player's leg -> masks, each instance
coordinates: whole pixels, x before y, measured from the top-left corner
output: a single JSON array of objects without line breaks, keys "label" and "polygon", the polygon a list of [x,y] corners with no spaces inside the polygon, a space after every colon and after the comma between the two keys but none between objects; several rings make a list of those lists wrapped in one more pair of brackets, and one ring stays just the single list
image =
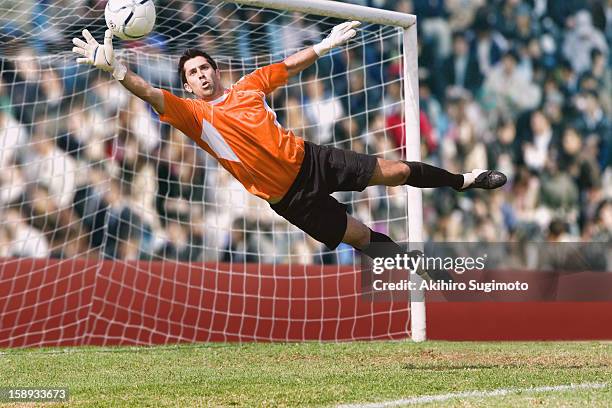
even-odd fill
[{"label": "player's leg", "polygon": [[461,174],[455,174],[441,168],[419,162],[393,161],[379,158],[368,185],[378,185],[395,186],[404,184],[421,188],[451,187],[459,191],[475,188],[491,189],[498,188],[504,185],[506,181],[506,176],[497,171],[476,169],[469,173]]},{"label": "player's leg", "polygon": [[[385,243],[389,247],[389,252],[398,253],[404,253],[405,251],[387,235],[371,230],[365,224],[351,216],[350,214],[346,214],[347,219],[346,228],[342,242],[350,245],[364,254],[372,258],[376,256],[374,251],[370,244],[375,243]],[[417,255],[416,251],[413,255]]]},{"label": "player's leg", "polygon": [[382,159],[372,155],[363,154],[348,150],[310,144],[316,163],[317,174],[329,193],[336,191],[361,191],[370,185],[378,185],[395,186],[404,184],[421,188],[451,187],[458,191],[462,191],[474,188],[493,189],[503,186],[506,182],[506,176],[495,170],[476,170],[463,174],[455,174],[443,169],[422,162],[394,161]]},{"label": "player's leg", "polygon": [[371,237],[371,230],[364,224],[350,215],[346,214],[347,220],[346,230],[342,239],[342,243],[343,242],[350,245],[359,250],[361,250],[365,248],[369,245]]},{"label": "player's leg", "polygon": [[[406,253],[411,257],[417,257],[422,256],[422,252],[417,250],[407,252],[387,235],[371,230],[364,224],[350,215],[346,213],[346,229],[342,241],[352,246],[361,253],[373,259],[382,256],[393,257],[397,254],[402,255]],[[426,280],[439,280],[451,282],[453,281],[452,277],[444,270],[427,270],[419,269],[415,272]],[[383,245],[371,245],[373,244],[385,244]]]}]

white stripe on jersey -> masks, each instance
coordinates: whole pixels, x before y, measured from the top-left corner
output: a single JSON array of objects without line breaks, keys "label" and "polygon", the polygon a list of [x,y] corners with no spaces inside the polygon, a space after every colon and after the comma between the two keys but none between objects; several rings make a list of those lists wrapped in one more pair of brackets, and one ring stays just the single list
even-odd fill
[{"label": "white stripe on jersey", "polygon": [[202,119],[202,130],[201,139],[208,144],[218,157],[229,161],[240,162],[240,160],[216,128],[210,123],[204,119]]}]

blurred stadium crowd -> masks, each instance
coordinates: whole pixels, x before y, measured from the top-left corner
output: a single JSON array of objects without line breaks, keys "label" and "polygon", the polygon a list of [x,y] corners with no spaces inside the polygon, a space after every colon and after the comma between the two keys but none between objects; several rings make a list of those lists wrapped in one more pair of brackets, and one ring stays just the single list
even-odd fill
[{"label": "blurred stadium crowd", "polygon": [[[95,20],[91,32],[99,39],[104,1],[77,1],[81,6],[68,13],[66,1],[27,2],[6,0],[0,15],[0,202],[0,256],[66,257],[87,256],[121,259],[152,259],[287,262],[289,254],[298,262],[352,263],[352,251],[322,253],[318,243],[289,231],[285,235],[265,204],[250,196],[179,132],[161,124],[147,105],[127,94],[104,74],[74,66],[70,39]],[[612,41],[612,0],[362,0],[355,3],[417,14],[419,21],[419,61],[422,150],[424,160],[456,172],[477,168],[496,168],[510,176],[506,188],[492,193],[456,193],[447,188],[424,192],[424,223],[429,241],[612,241],[612,76],[610,48]],[[384,44],[382,52],[356,47],[321,60],[315,71],[304,72],[301,86],[294,82],[270,96],[281,123],[312,141],[400,159],[404,141],[398,44]],[[185,1],[159,0],[157,32],[139,45],[137,52],[126,55],[135,71],[155,85],[180,90],[173,58],[147,58],[143,55],[175,55],[188,46],[201,46],[213,55],[233,56],[252,61],[248,67],[221,63],[229,78],[235,80],[251,67],[281,59],[284,50],[297,49],[320,40],[330,27],[292,14],[279,19],[270,14]],[[352,203],[350,210],[366,223],[400,240],[405,239],[405,195],[401,188],[369,188],[365,193],[339,195]],[[268,60],[254,58],[258,55],[269,55]],[[353,66],[357,60],[369,68]]]}]

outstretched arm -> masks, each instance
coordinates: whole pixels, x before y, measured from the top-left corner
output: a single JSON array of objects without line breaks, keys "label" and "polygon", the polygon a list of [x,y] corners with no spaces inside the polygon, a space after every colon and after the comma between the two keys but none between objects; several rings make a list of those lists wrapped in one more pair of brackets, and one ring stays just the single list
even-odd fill
[{"label": "outstretched arm", "polygon": [[314,63],[320,57],[328,53],[333,48],[343,44],[356,35],[355,28],[360,25],[360,21],[351,21],[340,24],[334,27],[328,37],[321,42],[313,46],[298,52],[288,57],[283,61],[287,69],[289,76],[296,75]]},{"label": "outstretched arm", "polygon": [[283,61],[287,69],[289,76],[293,76],[298,74],[307,68],[315,62],[319,57],[314,50],[313,47],[308,47],[288,57]]},{"label": "outstretched arm", "polygon": [[105,31],[104,45],[100,45],[86,29],[82,33],[87,42],[77,38],[73,38],[73,44],[76,46],[71,50],[82,57],[77,58],[77,63],[93,65],[95,67],[111,73],[125,88],[138,97],[152,105],[155,110],[160,114],[164,114],[164,101],[163,92],[159,89],[153,87],[142,78],[127,69],[125,65],[115,59],[112,42],[112,34],[110,30]]},{"label": "outstretched arm", "polygon": [[164,98],[162,90],[152,86],[141,77],[129,70],[127,71],[124,79],[119,81],[122,85],[132,93],[152,106],[159,115],[164,114]]}]

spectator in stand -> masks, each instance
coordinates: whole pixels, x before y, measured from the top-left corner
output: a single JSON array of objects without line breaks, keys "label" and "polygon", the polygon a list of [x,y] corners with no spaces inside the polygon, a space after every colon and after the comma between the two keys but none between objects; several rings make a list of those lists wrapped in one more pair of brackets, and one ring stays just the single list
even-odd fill
[{"label": "spectator in stand", "polygon": [[163,246],[157,251],[156,255],[164,259],[186,262],[197,262],[202,260],[201,258],[203,251],[203,238],[201,232],[199,232],[197,226],[203,222],[200,219],[191,217],[189,213],[183,213],[181,214],[174,214],[165,220],[165,228],[167,232],[167,240]]},{"label": "spectator in stand", "polygon": [[444,62],[440,74],[436,76],[439,86],[438,85],[437,97],[442,100],[445,95],[445,90],[450,86],[460,87],[468,90],[475,96],[483,81],[483,77],[480,71],[475,52],[470,47],[464,32],[456,32],[453,34],[452,49],[452,53]]},{"label": "spectator in stand", "polygon": [[46,188],[55,201],[58,208],[65,208],[71,205],[76,185],[77,169],[77,164],[74,159],[56,146],[57,127],[45,118],[41,118],[34,124],[30,148],[21,158],[20,162],[23,166],[24,175],[28,183],[38,183]]},{"label": "spectator in stand", "polygon": [[527,44],[531,39],[539,37],[541,33],[539,27],[537,20],[535,20],[533,12],[529,6],[521,1],[510,0],[505,2],[505,6],[501,9],[502,11],[497,18],[497,22],[500,29],[500,33],[508,40],[514,41],[518,44]]},{"label": "spectator in stand", "polygon": [[[596,49],[591,52],[591,69],[588,75],[596,81],[596,86],[595,90],[599,92],[600,99],[602,106],[608,117],[612,116],[612,71],[609,67],[606,57],[602,52]],[[611,12],[610,20],[612,20],[612,10]]]},{"label": "spectator in stand", "polygon": [[318,144],[327,144],[333,142],[333,136],[332,132],[334,123],[344,115],[342,105],[339,99],[326,89],[326,85],[323,79],[313,77],[307,78],[306,89],[306,98],[304,110],[308,118],[313,127],[309,140]]},{"label": "spectator in stand", "polygon": [[281,32],[273,33],[272,35],[280,37],[281,41],[276,48],[278,53],[290,50],[298,50],[303,48],[308,45],[313,44],[321,40],[322,35],[317,26],[308,24],[300,13],[293,13],[286,19],[289,21],[285,21],[278,28]]},{"label": "spectator in stand", "polygon": [[579,107],[581,114],[577,119],[576,124],[577,129],[587,138],[593,138],[598,150],[597,157],[602,170],[612,163],[611,149],[612,143],[612,129],[609,121],[599,103],[598,94],[594,91],[590,90],[583,93],[578,101]]},{"label": "spectator in stand", "polygon": [[[612,242],[612,199],[608,198],[608,199],[601,201],[596,211],[593,222],[587,229],[589,235],[588,239],[597,242],[605,242],[607,243]],[[608,257],[611,257],[608,252]]]},{"label": "spectator in stand", "polygon": [[222,252],[221,262],[228,262],[240,263],[245,262],[258,262],[258,254],[256,242],[253,242],[251,230],[252,230],[254,226],[249,224],[245,218],[239,216],[233,223],[224,248]]},{"label": "spectator in stand", "polygon": [[413,0],[414,8],[414,14],[418,15],[421,20],[420,24],[425,38],[424,41],[435,50],[436,59],[444,59],[449,55],[451,46],[451,33],[449,25],[446,19],[447,15],[444,0]]},{"label": "spectator in stand", "polygon": [[162,220],[168,217],[179,219],[178,214],[191,212],[201,214],[202,210],[201,205],[204,199],[205,172],[203,159],[200,152],[176,129],[171,129],[169,140],[164,144],[159,153],[159,161],[156,166],[157,189],[156,202],[156,209],[159,216]]},{"label": "spectator in stand", "polygon": [[134,260],[139,259],[144,256],[142,249],[142,242],[145,232],[151,231],[150,226],[145,223],[142,216],[138,213],[139,208],[131,205],[131,197],[125,193],[129,191],[122,186],[123,182],[119,179],[113,178],[110,182],[104,198],[107,204],[106,225],[106,236],[104,240],[105,245],[103,249],[105,257],[111,259]]},{"label": "spectator in stand", "polygon": [[481,74],[488,75],[491,70],[499,61],[508,47],[507,41],[498,31],[494,30],[492,25],[495,20],[493,12],[487,7],[482,7],[477,11],[473,25],[473,29],[476,35],[473,46],[476,54]]},{"label": "spectator in stand", "polygon": [[577,215],[579,200],[579,192],[576,185],[568,174],[560,171],[558,164],[555,158],[549,157],[541,175],[541,184],[540,195],[541,205],[547,210],[548,214],[557,213]]},{"label": "spectator in stand", "polygon": [[530,123],[531,127],[530,138],[524,141],[522,146],[523,152],[523,159],[526,165],[532,170],[537,172],[542,170],[550,156],[550,148],[558,146],[558,136],[553,133],[553,130],[548,119],[541,110],[536,110],[531,115]]},{"label": "spectator in stand", "polygon": [[[42,70],[41,75],[40,90],[37,111],[39,111],[45,116],[49,118],[55,118],[60,116],[65,104],[66,105],[64,85],[57,71],[53,68],[50,68]],[[38,112],[36,116],[41,115]]]},{"label": "spectator in stand", "polygon": [[493,67],[487,76],[484,85],[485,100],[492,105],[490,107],[505,115],[516,116],[519,112],[537,107],[541,99],[541,89],[534,83],[529,80],[528,76],[516,68],[520,58],[516,52],[512,50],[505,53],[500,62]]},{"label": "spectator in stand", "polygon": [[461,170],[466,163],[467,157],[473,165],[486,165],[486,151],[482,142],[482,114],[477,108],[474,102],[466,92],[460,89],[451,89],[447,98],[447,114],[449,122],[446,132],[443,135],[441,143],[441,156],[442,164],[445,168]]},{"label": "spectator in stand", "polygon": [[486,0],[444,0],[445,6],[448,13],[448,23],[452,31],[463,31],[472,26],[478,10],[485,6],[487,2]]},{"label": "spectator in stand", "polygon": [[433,93],[431,83],[434,81],[424,75],[420,78],[419,95],[420,117],[421,118],[420,129],[422,139],[427,150],[427,154],[436,154],[439,143],[439,138],[438,124],[444,121],[443,114],[443,108]]},{"label": "spectator in stand", "polygon": [[347,149],[351,149],[352,142],[355,138],[359,136],[359,129],[363,128],[358,125],[357,121],[352,118],[344,118],[336,123],[334,127],[335,142],[335,146],[339,148]]},{"label": "spectator in stand", "polygon": [[37,229],[29,225],[17,205],[2,209],[2,216],[3,221],[0,226],[1,236],[5,241],[0,241],[0,252],[10,257],[23,257],[44,258],[50,255],[47,239],[44,234]]},{"label": "spectator in stand", "polygon": [[609,48],[604,36],[597,28],[593,27],[591,14],[585,10],[581,10],[572,17],[570,25],[572,27],[566,35],[563,45],[563,54],[571,63],[574,71],[579,74],[583,73],[591,68],[591,54],[593,50],[598,50],[607,57]]},{"label": "spectator in stand", "polygon": [[296,98],[291,92],[287,98],[284,113],[284,120],[282,121],[288,129],[292,129],[297,134],[305,135],[305,138],[309,138],[310,132],[309,126],[310,126],[308,119],[302,109],[300,101],[297,96]]},{"label": "spectator in stand", "polygon": [[112,131],[117,128],[117,124],[107,118],[102,111],[89,109],[83,111],[80,98],[75,98],[72,102],[71,106],[64,109],[65,120],[62,121],[61,128],[61,133],[57,136],[56,145],[75,159],[80,160],[95,162],[105,159],[106,155],[106,142],[113,136]]},{"label": "spectator in stand", "polygon": [[558,155],[559,168],[563,172],[572,177],[580,192],[583,194],[589,189],[597,187],[600,183],[600,169],[594,152],[583,143],[583,139],[576,129],[571,127],[567,127],[564,132],[562,139],[561,150]]},{"label": "spectator in stand", "polygon": [[[13,61],[7,61],[7,65],[2,69],[7,71],[5,75],[3,72],[4,80],[12,86],[9,95],[15,118],[25,125],[29,125],[33,122],[35,113],[34,110],[37,105],[38,91],[41,75],[41,69],[35,51],[29,47],[23,45],[18,50],[18,57]],[[14,64],[14,68],[10,66]]]},{"label": "spectator in stand", "polygon": [[109,176],[103,164],[99,162],[93,164],[88,170],[88,175],[87,180],[79,185],[75,193],[73,207],[76,214],[81,220],[82,227],[81,234],[85,236],[92,251],[89,255],[93,258],[98,258],[102,257],[102,246],[105,240],[105,224],[107,220],[107,213],[109,205],[108,196],[113,192],[110,187],[108,182]]},{"label": "spectator in stand", "polygon": [[574,72],[571,64],[568,60],[564,59],[560,63],[558,71],[560,86],[562,92],[568,104],[572,97],[578,92],[579,84],[579,79],[578,75]]},{"label": "spectator in stand", "polygon": [[496,134],[496,139],[487,146],[488,156],[488,166],[503,172],[509,179],[513,180],[516,171],[515,166],[520,162],[520,146],[516,138],[516,127],[514,122],[509,119],[502,118],[497,125]]},{"label": "spectator in stand", "polygon": [[[0,169],[5,169],[12,165],[18,158],[20,153],[23,153],[28,147],[27,145],[30,138],[26,126],[16,120],[10,112],[8,107],[0,105]],[[0,95],[0,103],[2,103],[1,94]]]},{"label": "spectator in stand", "polygon": [[343,106],[343,111],[350,117],[357,122],[358,126],[362,128],[366,125],[366,121],[367,119],[365,110],[367,106],[368,97],[365,89],[366,79],[362,70],[356,70],[348,74],[348,79],[349,85],[346,97],[342,98]]}]

